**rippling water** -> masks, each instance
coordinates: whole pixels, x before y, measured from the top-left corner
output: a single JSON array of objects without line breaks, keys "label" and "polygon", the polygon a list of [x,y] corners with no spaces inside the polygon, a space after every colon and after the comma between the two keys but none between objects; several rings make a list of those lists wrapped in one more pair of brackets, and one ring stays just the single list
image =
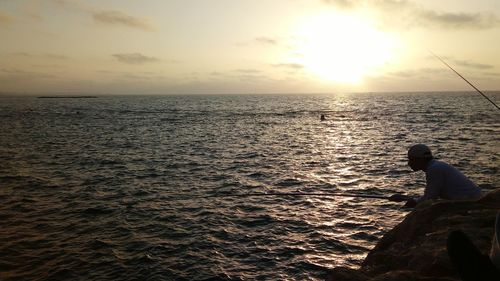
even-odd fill
[{"label": "rippling water", "polygon": [[[457,166],[477,183],[499,185],[500,115],[494,107],[475,93],[406,93],[394,94],[232,96],[101,97],[93,99],[0,98],[0,280],[321,280],[326,269],[340,265],[357,266],[380,237],[406,215],[400,204],[381,200],[340,197],[201,197],[214,194],[237,194],[249,192],[329,192],[344,191],[383,195],[404,192],[416,195],[422,192],[425,177],[420,173],[411,173],[406,164],[406,150],[413,143],[428,143],[438,157]],[[494,100],[500,101],[500,93],[490,93]],[[325,114],[328,121],[320,122],[320,114]]]}]

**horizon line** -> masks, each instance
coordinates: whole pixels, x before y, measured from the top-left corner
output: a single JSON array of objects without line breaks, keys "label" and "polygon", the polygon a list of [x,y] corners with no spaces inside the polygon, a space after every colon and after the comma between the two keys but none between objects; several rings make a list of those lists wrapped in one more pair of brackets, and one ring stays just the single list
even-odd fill
[{"label": "horizon line", "polygon": [[[38,93],[34,92],[4,92],[0,91],[0,97],[16,97],[20,96],[27,97],[45,97],[50,96],[61,97],[68,96],[66,97],[83,96],[103,97],[110,96],[210,96],[233,95],[328,95],[351,94],[400,94],[423,93],[441,93],[445,94],[456,93],[474,93],[477,91],[471,90],[419,90],[417,91],[367,91],[345,92],[259,92],[233,93],[227,92],[215,93],[211,91],[208,93],[195,92],[191,93],[150,93],[146,94],[130,93],[122,93],[118,94],[108,93],[72,92],[42,92]],[[483,90],[483,92],[497,94],[495,93],[500,93],[500,90]]]}]

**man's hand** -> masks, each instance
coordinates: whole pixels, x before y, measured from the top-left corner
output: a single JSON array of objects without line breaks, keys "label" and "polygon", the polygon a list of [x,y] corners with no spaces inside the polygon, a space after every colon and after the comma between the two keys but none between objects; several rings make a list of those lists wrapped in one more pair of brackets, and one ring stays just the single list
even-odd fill
[{"label": "man's hand", "polygon": [[399,194],[395,194],[389,197],[389,199],[390,201],[399,202],[407,201],[411,199],[412,199],[412,198],[406,195]]},{"label": "man's hand", "polygon": [[413,208],[416,207],[417,203],[417,201],[415,199],[411,198],[410,199],[409,198],[404,206],[405,207]]},{"label": "man's hand", "polygon": [[408,207],[412,208],[416,206],[417,204],[416,200],[409,196],[400,194],[395,194],[389,197],[389,201],[400,202],[406,201],[404,207]]}]

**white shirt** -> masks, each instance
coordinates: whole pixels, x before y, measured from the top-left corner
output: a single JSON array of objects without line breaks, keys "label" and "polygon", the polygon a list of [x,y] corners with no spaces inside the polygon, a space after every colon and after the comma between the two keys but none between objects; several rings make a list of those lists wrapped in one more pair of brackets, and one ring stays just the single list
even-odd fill
[{"label": "white shirt", "polygon": [[435,160],[431,160],[425,170],[426,176],[426,187],[423,196],[418,199],[417,202],[421,202],[430,199],[440,198],[452,200],[471,199],[475,199],[481,197],[481,192],[480,188],[457,169],[449,164]]},{"label": "white shirt", "polygon": [[495,225],[495,236],[494,236],[491,250],[490,254],[490,258],[493,264],[500,270],[500,247],[499,243],[500,237],[500,211],[497,215]]}]

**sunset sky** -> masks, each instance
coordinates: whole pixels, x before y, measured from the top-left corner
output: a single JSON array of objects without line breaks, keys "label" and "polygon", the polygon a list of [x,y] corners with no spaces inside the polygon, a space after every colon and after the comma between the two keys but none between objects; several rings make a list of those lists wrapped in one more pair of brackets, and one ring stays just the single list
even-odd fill
[{"label": "sunset sky", "polygon": [[371,1],[353,0],[110,0],[106,1],[60,0],[0,0],[0,92],[4,94],[61,93],[70,94],[151,94],[313,93],[409,91],[441,91],[470,90],[469,86],[430,54],[430,50],[440,56],[479,88],[485,90],[500,90],[500,0],[375,0]]}]

